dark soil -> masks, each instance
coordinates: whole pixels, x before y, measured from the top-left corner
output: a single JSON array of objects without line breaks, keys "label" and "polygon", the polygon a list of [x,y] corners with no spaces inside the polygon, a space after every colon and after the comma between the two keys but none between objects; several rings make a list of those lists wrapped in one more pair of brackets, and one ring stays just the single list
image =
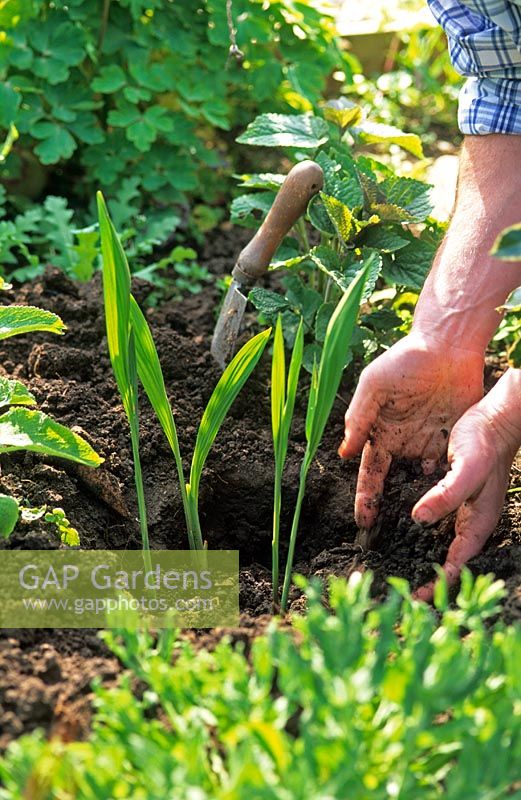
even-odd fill
[{"label": "dark soil", "polygon": [[[0,297],[0,301],[37,305],[60,314],[69,329],[63,338],[40,335],[5,340],[0,346],[0,373],[23,379],[36,395],[40,408],[65,424],[76,427],[106,460],[102,467],[95,471],[21,452],[1,459],[0,489],[34,505],[62,506],[81,536],[84,548],[140,548],[127,424],[112,377],[107,352],[99,277],[88,285],[77,287],[56,270],[49,269],[41,281]],[[354,569],[373,569],[375,594],[384,594],[388,575],[405,576],[415,588],[433,576],[433,563],[442,562],[453,534],[452,519],[426,531],[413,524],[409,514],[414,503],[437,477],[425,478],[417,464],[395,463],[387,482],[376,542],[365,553],[355,544],[356,530],[352,510],[358,464],[341,462],[336,453],[342,432],[345,403],[338,399],[309,479],[296,555],[296,570],[307,575],[347,575]],[[269,364],[263,363],[236,402],[214,445],[203,477],[200,505],[204,533],[211,549],[239,549],[241,565],[241,627],[230,634],[246,642],[264,628],[270,611],[270,554],[273,468],[268,380]],[[90,681],[97,675],[110,682],[120,667],[93,631],[0,631],[0,749],[11,739],[38,726],[67,738],[80,738],[88,729],[90,714]],[[148,311],[176,418],[182,451],[190,456],[199,419],[220,373],[208,351],[218,293],[212,287],[200,295]],[[170,449],[145,400],[142,404],[142,458],[153,548],[186,548],[182,508]],[[521,617],[521,504],[510,494],[501,521],[482,555],[469,564],[473,572],[492,572],[505,579],[510,593],[503,612],[507,621]],[[283,540],[287,539],[291,511],[296,495],[299,464],[304,448],[303,395],[294,428],[284,486]],[[216,274],[228,272],[241,246],[243,234],[224,231],[214,237],[203,259]],[[57,537],[43,523],[20,525],[3,547],[39,549],[58,547]],[[147,296],[145,283],[133,287],[138,301]],[[201,634],[205,644],[223,632]],[[340,393],[347,402],[350,390],[345,386]],[[294,607],[299,608],[299,597],[294,593]],[[495,380],[493,365],[488,377]]]}]

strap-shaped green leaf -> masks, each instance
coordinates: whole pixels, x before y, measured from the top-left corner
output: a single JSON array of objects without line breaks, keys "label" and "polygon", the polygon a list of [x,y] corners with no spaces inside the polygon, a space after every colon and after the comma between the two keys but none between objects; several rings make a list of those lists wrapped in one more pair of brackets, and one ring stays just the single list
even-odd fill
[{"label": "strap-shaped green leaf", "polygon": [[0,408],[11,405],[36,405],[36,400],[32,394],[23,383],[15,379],[10,379],[0,376]]},{"label": "strap-shaped green leaf", "polygon": [[26,333],[40,331],[58,334],[63,334],[66,328],[62,320],[55,314],[49,311],[30,306],[11,305],[0,308],[0,341],[13,336]]},{"label": "strap-shaped green leaf", "polygon": [[272,330],[268,328],[255,336],[246,343],[234,357],[223,373],[212,394],[202,417],[197,436],[192,462],[190,476],[191,495],[197,497],[200,478],[209,452],[222,423],[234,401],[258,362],[266,345]]},{"label": "strap-shaped green leaf", "polygon": [[0,536],[6,538],[12,533],[18,521],[20,513],[19,505],[16,499],[10,496],[0,494]]},{"label": "strap-shaped green leaf", "polygon": [[103,460],[84,439],[42,412],[21,408],[14,408],[0,416],[0,452],[10,452],[20,450],[26,450],[52,456],[63,458],[77,462],[86,466],[95,467],[99,466]]},{"label": "strap-shaped green leaf", "polygon": [[125,411],[130,420],[137,412],[137,394],[129,373],[130,302],[130,271],[126,257],[118,236],[110,218],[102,194],[98,191],[97,200],[101,239],[101,247],[103,263],[103,287],[108,349],[114,373]]},{"label": "strap-shaped green leaf", "polygon": [[325,337],[322,355],[316,379],[316,389],[314,382],[310,396],[306,427],[306,435],[308,442],[305,459],[310,464],[320,443],[335,397],[347,359],[352,335],[356,321],[370,264],[366,264],[352,282],[349,288],[344,294],[330,320]]}]

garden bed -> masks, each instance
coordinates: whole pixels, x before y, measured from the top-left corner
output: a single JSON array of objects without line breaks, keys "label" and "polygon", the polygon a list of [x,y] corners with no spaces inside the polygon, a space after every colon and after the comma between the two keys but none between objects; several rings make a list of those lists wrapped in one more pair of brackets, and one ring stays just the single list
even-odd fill
[{"label": "garden bed", "polygon": [[[69,328],[61,340],[42,335],[1,342],[0,363],[7,376],[22,378],[37,397],[41,409],[67,425],[76,426],[106,460],[97,472],[66,462],[44,461],[28,452],[1,458],[0,490],[25,498],[32,505],[62,506],[86,548],[140,548],[127,425],[113,379],[106,346],[100,276],[83,287],[72,283],[50,267],[41,281],[16,291],[16,301],[56,311]],[[411,507],[439,475],[425,479],[418,465],[395,463],[388,480],[377,535],[370,551],[362,552],[355,544],[356,528],[352,512],[358,462],[342,463],[337,454],[350,387],[343,387],[330,419],[323,442],[309,476],[296,555],[296,570],[307,575],[349,574],[353,569],[372,569],[375,575],[374,592],[385,593],[387,575],[399,575],[416,587],[432,577],[432,564],[443,560],[454,530],[450,519],[426,531],[410,521]],[[273,466],[268,377],[269,366],[265,360],[237,399],[210,455],[201,486],[201,519],[210,548],[239,549],[241,568],[241,628],[231,634],[246,641],[264,627],[272,606],[270,578]],[[92,631],[3,631],[0,635],[0,748],[15,736],[41,726],[69,739],[83,736],[88,729],[90,716],[89,685],[95,675],[109,681],[116,679],[119,665]],[[182,453],[191,453],[198,421],[219,374],[209,349],[217,299],[217,290],[208,287],[202,294],[148,312],[178,426]],[[187,548],[181,501],[169,446],[145,400],[141,409],[142,457],[152,548]],[[473,572],[491,572],[505,579],[509,592],[503,614],[508,621],[521,618],[521,504],[510,494],[500,522],[484,553],[469,564]],[[245,240],[243,231],[227,230],[212,236],[201,260],[215,273],[227,273]],[[298,484],[298,473],[304,445],[304,395],[298,405],[284,482],[285,510],[292,510]],[[20,527],[2,547],[41,549],[58,546],[58,539],[49,527],[39,522]],[[492,362],[486,367],[489,386],[500,372]],[[146,284],[133,286],[138,302],[146,298]],[[282,542],[287,540],[290,518],[283,517]],[[206,644],[223,633],[201,634]],[[298,609],[301,601],[295,593],[292,608]],[[13,301],[7,292],[1,302]]]}]

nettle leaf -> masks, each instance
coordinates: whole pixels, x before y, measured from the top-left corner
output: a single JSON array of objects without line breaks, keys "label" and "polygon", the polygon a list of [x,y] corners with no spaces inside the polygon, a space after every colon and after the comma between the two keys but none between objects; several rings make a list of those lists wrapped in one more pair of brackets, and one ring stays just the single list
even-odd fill
[{"label": "nettle leaf", "polygon": [[357,128],[353,128],[353,133],[363,142],[369,144],[395,144],[419,158],[423,158],[423,152],[420,138],[415,134],[408,134],[392,126],[374,122],[364,121]]},{"label": "nettle leaf", "polygon": [[354,160],[345,158],[341,161],[337,160],[336,155],[332,150],[328,156],[322,150],[315,159],[324,172],[324,189],[325,193],[336,198],[345,204],[351,209],[362,208],[364,197]]},{"label": "nettle leaf", "polygon": [[0,407],[12,405],[36,405],[36,399],[23,383],[15,379],[9,379],[0,375]]},{"label": "nettle leaf", "polygon": [[417,239],[411,236],[412,240],[408,246],[398,251],[393,258],[387,257],[384,265],[383,274],[386,281],[391,284],[402,286],[416,290],[420,290],[431,267],[436,250],[432,243]]},{"label": "nettle leaf", "polygon": [[257,192],[247,195],[242,195],[234,199],[231,205],[230,214],[230,218],[233,223],[246,227],[254,227],[258,225],[260,220],[264,218],[270,209],[276,196],[275,192],[267,191],[262,192]]},{"label": "nettle leaf", "polygon": [[236,139],[238,143],[257,146],[276,147],[295,147],[307,149],[316,149],[327,142],[329,137],[327,125],[323,119],[309,114],[295,115],[271,114],[260,114],[253,122],[249,124],[245,132]]},{"label": "nettle leaf", "polygon": [[343,242],[347,244],[351,238],[356,232],[356,225],[353,215],[350,210],[345,204],[333,197],[327,195],[323,192],[320,192],[320,197],[324,205],[325,210],[331,221],[334,227],[336,232]]},{"label": "nettle leaf", "polygon": [[363,248],[361,254],[361,260],[358,260],[350,253],[343,265],[343,283],[349,285],[363,268],[366,273],[366,279],[362,295],[362,302],[368,300],[374,290],[377,281],[382,271],[383,265],[383,259],[381,255],[378,251],[367,248]]},{"label": "nettle leaf", "polygon": [[360,236],[360,240],[362,244],[368,247],[376,249],[386,253],[393,253],[409,244],[409,240],[401,235],[403,229],[399,227],[395,227],[380,225],[367,227]]},{"label": "nettle leaf", "polygon": [[0,536],[6,538],[12,533],[18,521],[20,514],[19,504],[15,498],[0,493]]},{"label": "nettle leaf", "polygon": [[362,108],[358,105],[344,98],[340,98],[327,102],[323,109],[325,119],[330,121],[342,129],[352,126],[358,125],[362,122],[363,116]]},{"label": "nettle leaf", "polygon": [[394,176],[391,178],[387,178],[378,186],[385,195],[387,203],[397,206],[409,212],[416,222],[424,221],[431,213],[433,206],[431,201],[430,194],[432,187],[428,184],[411,178]]},{"label": "nettle leaf", "polygon": [[249,293],[248,298],[259,312],[265,315],[270,320],[276,317],[282,311],[289,309],[290,305],[287,299],[283,296],[270,290],[265,289],[261,287],[255,287]]},{"label": "nettle leaf", "polygon": [[43,165],[56,163],[62,159],[69,159],[75,151],[77,146],[75,141],[68,130],[55,123],[47,122],[38,122],[30,131],[35,138],[43,140],[35,147],[35,152],[39,157]]},{"label": "nettle leaf", "polygon": [[286,298],[294,309],[298,309],[302,316],[306,325],[311,326],[315,317],[316,312],[322,303],[323,299],[321,294],[313,289],[307,287],[300,277],[295,274],[290,274],[284,278],[283,282],[286,292]]},{"label": "nettle leaf", "polygon": [[496,240],[490,253],[497,258],[507,261],[517,261],[521,260],[521,223],[504,229]]},{"label": "nettle leaf", "polygon": [[388,203],[372,203],[369,209],[383,221],[390,222],[399,222],[410,223],[415,221],[415,217],[407,211],[394,204]]},{"label": "nettle leaf", "polygon": [[307,211],[310,221],[315,228],[321,232],[333,236],[336,234],[336,230],[328,214],[323,201],[319,195],[316,195],[309,203]]},{"label": "nettle leaf", "polygon": [[11,452],[21,450],[26,450],[46,455],[64,458],[91,467],[99,466],[103,460],[84,439],[68,428],[60,424],[40,411],[34,411],[23,408],[14,408],[0,416],[0,452]]},{"label": "nettle leaf", "polygon": [[0,308],[0,340],[24,333],[40,331],[61,334],[66,330],[66,327],[60,318],[51,312],[39,308],[28,306],[12,305]]},{"label": "nettle leaf", "polygon": [[108,66],[102,66],[98,74],[91,83],[91,87],[95,92],[108,93],[112,93],[122,88],[127,82],[127,78],[122,68],[117,65],[113,64]]},{"label": "nettle leaf", "polygon": [[403,321],[399,315],[390,308],[383,307],[374,310],[371,313],[362,315],[360,321],[361,325],[376,331],[389,331],[401,326]]},{"label": "nettle leaf", "polygon": [[309,374],[313,374],[314,368],[319,364],[322,355],[323,347],[321,343],[315,342],[316,343],[307,344],[304,348],[303,353],[302,366]]}]

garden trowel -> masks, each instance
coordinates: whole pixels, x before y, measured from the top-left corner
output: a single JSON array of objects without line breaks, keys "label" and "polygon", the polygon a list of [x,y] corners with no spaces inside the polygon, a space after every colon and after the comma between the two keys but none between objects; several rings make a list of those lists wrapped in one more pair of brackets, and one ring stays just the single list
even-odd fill
[{"label": "garden trowel", "polygon": [[273,256],[283,239],[305,211],[311,198],[323,188],[323,173],[321,167],[313,161],[306,160],[293,167],[286,177],[263,223],[253,238],[241,252],[231,274],[233,279],[225,299],[214,331],[211,348],[212,355],[223,369],[233,354],[241,323],[247,302],[247,291],[267,270]]}]

